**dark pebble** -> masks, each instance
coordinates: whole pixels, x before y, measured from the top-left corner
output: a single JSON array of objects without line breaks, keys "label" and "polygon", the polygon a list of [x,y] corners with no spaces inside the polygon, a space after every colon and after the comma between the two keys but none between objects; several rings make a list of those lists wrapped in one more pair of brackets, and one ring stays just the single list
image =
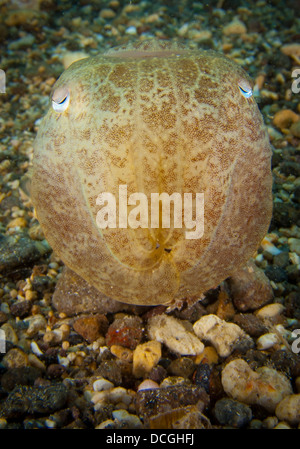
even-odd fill
[{"label": "dark pebble", "polygon": [[292,318],[300,319],[300,293],[298,292],[293,292],[289,293],[285,300],[286,311],[285,312],[286,316]]},{"label": "dark pebble", "polygon": [[2,311],[0,311],[0,325],[4,324],[8,319],[8,317],[6,313]]},{"label": "dark pebble", "polygon": [[289,252],[287,251],[282,251],[282,252],[278,254],[273,256],[273,261],[274,265],[279,267],[284,268],[288,266],[289,264]]},{"label": "dark pebble", "polygon": [[251,408],[247,405],[234,400],[229,398],[224,398],[217,401],[214,408],[214,414],[219,423],[223,425],[231,426],[237,428],[245,427],[252,419],[252,413]]},{"label": "dark pebble", "polygon": [[241,314],[236,314],[234,318],[234,322],[242,328],[246,333],[252,337],[256,338],[263,334],[268,332],[269,331],[267,327],[263,324],[262,320],[257,317],[251,313],[244,313],[246,314],[239,313]]},{"label": "dark pebble", "polygon": [[168,372],[172,375],[174,376],[178,376],[186,378],[190,378],[194,372],[196,367],[195,362],[194,364],[193,360],[187,357],[183,357],[176,359],[171,362],[168,368]]},{"label": "dark pebble", "polygon": [[68,392],[67,388],[62,384],[51,384],[53,385],[43,387],[29,386],[21,386],[14,388],[0,408],[0,417],[3,417],[7,419],[19,418],[25,415],[37,413],[45,415],[61,409],[65,404],[67,400]]},{"label": "dark pebble", "polygon": [[48,254],[52,251],[46,240],[40,241],[33,241],[27,236],[8,236],[0,234],[0,272],[5,274],[10,272],[17,267],[29,265],[34,262],[41,259],[42,256]]},{"label": "dark pebble", "polygon": [[288,280],[288,277],[286,271],[282,268],[277,266],[271,265],[270,265],[266,267],[265,272],[266,276],[271,280],[275,282],[283,282]]},{"label": "dark pebble", "polygon": [[251,369],[255,370],[260,367],[264,366],[269,363],[268,362],[268,358],[267,354],[266,354],[261,351],[253,349],[249,349],[245,355],[243,357],[247,362],[250,365]]},{"label": "dark pebble", "polygon": [[289,282],[293,283],[297,283],[300,279],[300,271],[297,265],[291,265],[287,267],[286,266],[286,271],[288,279]]},{"label": "dark pebble", "polygon": [[197,405],[200,411],[204,410],[207,406],[209,402],[209,397],[204,389],[197,386],[189,386],[182,384],[178,385],[156,389],[142,390],[138,391],[136,397],[136,405],[137,413],[143,417],[143,418],[152,416],[171,411],[171,410],[181,408],[190,405]]},{"label": "dark pebble", "polygon": [[47,367],[47,369],[46,374],[48,378],[53,379],[59,379],[66,370],[65,367],[59,364],[52,364]]},{"label": "dark pebble", "polygon": [[158,365],[151,370],[148,377],[155,382],[157,382],[159,385],[167,376],[167,370],[162,367],[164,366]]},{"label": "dark pebble", "polygon": [[38,276],[34,276],[32,283],[33,290],[37,291],[37,292],[42,294],[43,293],[50,288],[55,285],[55,281],[53,279],[46,275],[36,275]]},{"label": "dark pebble", "polygon": [[82,313],[100,313],[105,314],[110,313],[114,313],[121,311],[136,309],[137,306],[132,306],[115,301],[101,293],[74,272],[65,266],[56,285],[52,300],[53,307],[60,312],[63,312],[70,316],[76,315]]},{"label": "dark pebble", "polygon": [[289,376],[296,377],[300,376],[300,362],[299,355],[282,350],[279,350],[271,354],[270,359],[271,362],[277,370],[285,372]]},{"label": "dark pebble", "polygon": [[35,381],[41,374],[41,370],[35,367],[25,366],[24,367],[8,369],[1,377],[1,384],[2,388],[6,391],[12,391],[16,385],[33,385]]},{"label": "dark pebble", "polygon": [[295,176],[298,177],[300,176],[300,163],[299,163],[292,161],[285,161],[280,164],[280,172],[286,175],[287,176],[291,175],[290,174]]},{"label": "dark pebble", "polygon": [[200,319],[206,312],[206,310],[200,302],[197,302],[197,303],[191,306],[186,305],[186,306],[179,310],[175,310],[174,312],[174,316],[178,318],[183,320],[187,320],[191,322],[194,322]]},{"label": "dark pebble", "polygon": [[119,366],[118,365],[115,360],[106,360],[108,361],[103,361],[100,365],[95,374],[101,376],[110,381],[115,385],[118,386],[122,384],[122,377]]},{"label": "dark pebble", "polygon": [[195,371],[194,381],[197,386],[204,388],[204,389],[209,395],[210,391],[210,380],[212,369],[212,368],[209,364],[205,363],[200,363],[197,368],[196,373]]},{"label": "dark pebble", "polygon": [[270,284],[270,282],[263,270],[256,266],[256,265],[251,259],[246,265],[238,270],[228,279],[228,283],[234,305],[239,311],[244,312],[257,309],[272,301],[274,297],[273,290]]},{"label": "dark pebble", "polygon": [[293,201],[299,204],[300,202],[300,186],[297,186],[294,191],[293,194]]},{"label": "dark pebble", "polygon": [[290,227],[296,223],[299,227],[300,221],[300,212],[295,206],[297,205],[293,205],[289,203],[274,202],[273,207],[272,228],[286,227]]},{"label": "dark pebble", "polygon": [[14,303],[11,305],[10,310],[11,314],[16,317],[23,318],[29,315],[30,312],[32,308],[32,302],[28,300],[23,300]]}]

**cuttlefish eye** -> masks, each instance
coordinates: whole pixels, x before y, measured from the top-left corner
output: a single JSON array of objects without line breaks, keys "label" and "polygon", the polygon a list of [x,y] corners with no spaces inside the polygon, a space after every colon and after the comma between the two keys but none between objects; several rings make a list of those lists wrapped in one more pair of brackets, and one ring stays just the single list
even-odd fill
[{"label": "cuttlefish eye", "polygon": [[52,99],[52,107],[54,111],[59,113],[64,112],[67,108],[69,104],[70,98],[70,93],[69,89],[63,86],[57,89],[53,92]]},{"label": "cuttlefish eye", "polygon": [[253,92],[251,87],[248,81],[246,80],[240,80],[238,84],[240,91],[245,98],[249,98],[252,96]]}]

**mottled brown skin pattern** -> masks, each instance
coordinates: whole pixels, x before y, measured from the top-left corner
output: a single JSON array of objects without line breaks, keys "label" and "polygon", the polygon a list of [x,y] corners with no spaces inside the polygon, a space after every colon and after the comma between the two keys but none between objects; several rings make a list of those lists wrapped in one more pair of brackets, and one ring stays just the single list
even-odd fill
[{"label": "mottled brown skin pattern", "polygon": [[[131,47],[115,49],[106,54],[78,61],[65,71],[54,86],[54,92],[63,85],[70,90],[70,103],[66,111],[58,114],[50,107],[41,124],[35,144],[33,177],[31,191],[38,218],[48,241],[65,264],[104,294],[121,302],[148,305],[177,303],[183,300],[197,297],[230,276],[252,256],[266,232],[271,218],[271,150],[261,115],[253,97],[245,98],[240,91],[239,82],[248,78],[244,71],[234,62],[217,53],[209,51],[192,51],[168,42],[142,42]],[[128,185],[128,193],[144,192],[150,200],[151,193],[203,193],[205,198],[204,235],[199,239],[189,240],[185,238],[185,229],[101,229],[96,225],[96,215],[100,208],[96,204],[96,198],[102,192],[111,192],[117,196],[120,183]]]}]

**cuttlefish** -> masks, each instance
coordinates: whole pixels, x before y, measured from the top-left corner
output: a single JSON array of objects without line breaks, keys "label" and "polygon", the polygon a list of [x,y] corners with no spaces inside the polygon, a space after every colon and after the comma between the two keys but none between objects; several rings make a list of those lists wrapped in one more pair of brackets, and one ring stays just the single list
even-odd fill
[{"label": "cuttlefish", "polygon": [[53,87],[49,108],[39,127],[34,149],[31,195],[38,219],[48,242],[67,267],[86,285],[114,300],[129,304],[170,306],[197,298],[232,275],[252,257],[268,229],[272,211],[271,150],[265,126],[252,92],[251,80],[242,68],[232,60],[214,51],[192,50],[177,43],[157,40],[148,40],[119,47],[98,55],[75,62],[62,74]]}]

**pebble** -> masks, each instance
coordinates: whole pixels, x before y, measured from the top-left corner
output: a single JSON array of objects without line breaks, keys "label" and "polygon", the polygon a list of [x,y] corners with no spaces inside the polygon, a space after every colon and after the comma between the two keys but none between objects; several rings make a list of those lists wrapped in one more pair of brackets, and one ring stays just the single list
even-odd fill
[{"label": "pebble", "polygon": [[41,375],[41,370],[35,367],[29,366],[21,366],[23,367],[10,368],[2,375],[1,380],[1,385],[4,390],[9,392],[14,389],[16,385],[33,385],[35,380]]},{"label": "pebble", "polygon": [[128,392],[125,388],[121,387],[117,387],[113,388],[96,392],[92,395],[91,400],[94,404],[94,409],[97,410],[101,409],[105,404],[111,404],[115,405],[123,403],[126,408],[130,405],[133,400],[133,395]]},{"label": "pebble", "polygon": [[194,372],[196,368],[196,366],[194,362],[191,358],[185,357],[181,357],[172,361],[168,367],[168,373],[169,373],[174,376],[184,377],[186,378],[190,378]]},{"label": "pebble", "polygon": [[300,44],[298,43],[293,43],[291,44],[287,44],[282,46],[281,48],[281,52],[286,55],[289,56],[293,57],[300,58]]},{"label": "pebble", "polygon": [[160,387],[160,388],[164,388],[173,386],[184,385],[189,386],[191,382],[184,377],[174,376],[168,376],[161,382]]},{"label": "pebble", "polygon": [[275,412],[279,420],[286,421],[292,425],[296,425],[300,423],[300,394],[291,394],[283,399],[277,406]]},{"label": "pebble", "polygon": [[176,409],[184,407],[188,405],[198,405],[199,411],[202,411],[208,404],[209,398],[207,394],[203,389],[196,386],[188,386],[183,384],[173,386],[149,390],[141,390],[136,393],[136,408],[138,415],[144,419],[149,417],[158,415]]},{"label": "pebble", "polygon": [[293,123],[291,127],[290,126],[290,131],[292,135],[298,138],[300,138],[300,120],[296,121],[298,122]]},{"label": "pebble", "polygon": [[143,334],[143,327],[141,318],[137,316],[124,315],[122,318],[116,318],[112,324],[110,325],[106,334],[106,343],[108,347],[115,345],[120,345],[126,347],[130,349],[134,349],[138,345],[142,338]]},{"label": "pebble", "polygon": [[102,361],[97,371],[97,374],[112,382],[115,385],[121,385],[122,381],[122,375],[120,371],[120,369],[116,361],[112,360]]},{"label": "pebble", "polygon": [[2,360],[3,365],[9,369],[14,368],[19,368],[23,367],[28,366],[29,362],[28,361],[28,355],[23,351],[19,348],[12,348],[5,354]]},{"label": "pebble", "polygon": [[75,320],[73,324],[73,329],[86,340],[90,343],[94,342],[96,340],[107,332],[109,325],[108,321],[105,315],[101,314],[97,314],[93,315],[83,316]]},{"label": "pebble", "polygon": [[248,425],[252,418],[252,413],[251,408],[247,405],[235,400],[228,398],[224,398],[217,401],[214,407],[213,411],[216,418],[220,424],[237,428],[241,428]]},{"label": "pebble", "polygon": [[234,305],[239,311],[243,312],[259,308],[273,300],[274,296],[272,288],[269,280],[262,270],[252,261],[249,261],[247,265],[235,273],[228,281]]},{"label": "pebble", "polygon": [[113,429],[115,428],[115,424],[113,420],[111,419],[107,419],[96,426],[95,429]]},{"label": "pebble", "polygon": [[135,349],[133,353],[133,375],[138,378],[143,377],[150,373],[154,366],[156,366],[159,361],[161,357],[161,343],[157,341],[150,341],[138,345]]},{"label": "pebble", "polygon": [[113,388],[114,386],[114,384],[106,379],[105,379],[102,377],[100,377],[93,382],[93,390],[96,391],[101,391]]},{"label": "pebble", "polygon": [[273,123],[277,128],[281,129],[285,129],[290,128],[292,124],[300,120],[300,116],[290,109],[282,109],[275,114],[273,119]]},{"label": "pebble", "polygon": [[167,377],[167,371],[163,366],[159,365],[158,365],[154,367],[149,374],[149,379],[159,384]]},{"label": "pebble", "polygon": [[164,314],[151,317],[148,321],[148,332],[149,336],[152,340],[156,340],[166,345],[172,352],[183,355],[196,355],[201,353],[204,349],[203,343],[199,340],[192,330],[188,330],[185,322],[174,317]]},{"label": "pebble", "polygon": [[30,266],[34,262],[40,260],[42,256],[49,254],[52,250],[46,240],[40,241],[34,241],[24,235],[21,236],[17,235],[6,235],[0,234],[0,273],[8,273],[17,267],[26,266]]},{"label": "pebble", "polygon": [[213,314],[202,316],[193,326],[195,333],[199,338],[207,340],[214,346],[218,354],[222,357],[226,357],[231,354],[238,344],[240,344],[241,340],[245,341],[249,347],[253,345],[252,339],[236,324],[232,323],[228,323],[217,316]]},{"label": "pebble", "polygon": [[126,27],[125,33],[131,35],[136,35],[137,33],[137,28],[135,26],[131,26],[127,28]]},{"label": "pebble", "polygon": [[204,363],[208,363],[209,365],[216,364],[218,363],[219,357],[217,352],[213,346],[208,346],[204,348],[203,352],[195,357],[195,364],[198,364],[202,362]]},{"label": "pebble", "polygon": [[255,404],[262,406],[268,411],[272,413],[283,398],[292,393],[292,387],[290,382],[284,374],[266,366],[260,367],[254,372],[244,359],[235,359],[227,364],[224,368],[221,375],[221,379],[224,390],[228,396],[232,398],[250,405]]},{"label": "pebble", "polygon": [[276,416],[270,416],[263,420],[262,427],[266,429],[273,429],[278,424],[278,420]]},{"label": "pebble", "polygon": [[40,331],[46,330],[47,322],[44,316],[40,314],[36,314],[28,317],[23,320],[24,322],[25,323],[29,325],[26,332],[29,337],[33,337],[35,335]]},{"label": "pebble", "polygon": [[223,34],[226,36],[234,35],[238,35],[245,34],[247,31],[246,25],[241,21],[237,19],[235,19],[223,28]]},{"label": "pebble", "polygon": [[110,348],[111,353],[117,357],[118,358],[126,362],[132,362],[133,358],[133,350],[130,349],[119,345],[112,345]]},{"label": "pebble", "polygon": [[5,338],[6,342],[10,342],[15,345],[18,343],[18,337],[15,331],[12,326],[8,323],[4,323],[1,327],[1,330],[4,331],[5,335]]},{"label": "pebble", "polygon": [[141,383],[138,387],[137,391],[149,389],[155,389],[160,387],[158,383],[150,379],[146,379],[141,382]]},{"label": "pebble", "polygon": [[194,376],[193,377],[195,384],[203,388],[209,395],[211,380],[212,366],[206,363],[200,363],[198,366]]},{"label": "pebble", "polygon": [[262,350],[266,350],[273,347],[275,345],[281,343],[281,341],[278,335],[274,333],[267,333],[262,335],[257,339],[256,343],[257,349]]},{"label": "pebble", "polygon": [[5,24],[10,27],[13,26],[18,26],[22,25],[27,24],[42,17],[39,11],[28,9],[15,9],[17,10],[13,10],[8,13],[5,19]]},{"label": "pebble", "polygon": [[12,42],[8,45],[8,48],[11,50],[15,50],[26,49],[34,44],[35,40],[35,38],[32,34],[28,34]]},{"label": "pebble", "polygon": [[290,238],[289,237],[288,242],[290,249],[290,251],[295,252],[300,256],[300,239],[296,238]]},{"label": "pebble", "polygon": [[291,429],[291,428],[288,424],[284,422],[281,422],[277,424],[274,428],[275,429],[281,429],[279,430],[287,429]]},{"label": "pebble", "polygon": [[261,248],[262,247],[264,251],[266,251],[270,254],[275,255],[273,256],[280,254],[281,252],[270,240],[270,239],[266,237],[262,240],[261,244]]},{"label": "pebble", "polygon": [[8,318],[8,316],[4,311],[0,310],[0,325],[2,325],[7,322]]},{"label": "pebble", "polygon": [[251,313],[244,313],[246,314],[239,313],[241,314],[236,314],[234,318],[234,322],[239,326],[249,335],[254,338],[256,338],[262,335],[263,334],[268,332],[268,328],[265,326],[260,318]]},{"label": "pebble", "polygon": [[[82,313],[101,313],[99,314],[115,313],[120,311],[131,310],[132,307],[117,301],[114,301],[101,293],[90,285],[74,272],[65,266],[57,283],[52,299],[52,303],[54,307],[59,313],[64,312],[68,317]],[[1,251],[0,253],[0,273],[1,271]]]},{"label": "pebble", "polygon": [[101,10],[99,15],[100,15],[101,18],[107,19],[111,19],[115,17],[116,15],[116,14],[113,10],[109,8],[106,8]]},{"label": "pebble", "polygon": [[280,303],[274,303],[263,307],[255,312],[255,316],[261,319],[267,319],[271,320],[277,317],[281,314],[282,314],[285,309],[284,305]]},{"label": "pebble", "polygon": [[22,301],[18,301],[11,305],[10,310],[12,315],[21,318],[23,318],[29,314],[31,310],[32,306],[32,302],[29,300],[20,300]]},{"label": "pebble", "polygon": [[10,229],[10,228],[14,228],[18,227],[23,228],[25,227],[25,229],[28,225],[27,221],[22,217],[18,217],[12,220],[7,224],[7,228]]},{"label": "pebble", "polygon": [[113,418],[118,421],[125,423],[130,427],[128,428],[135,429],[142,428],[143,426],[141,420],[135,415],[129,413],[125,410],[114,410],[112,413]]},{"label": "pebble", "polygon": [[48,414],[60,409],[65,405],[68,395],[68,389],[62,384],[54,384],[49,386],[45,385],[43,387],[31,386],[18,386],[13,390],[2,404],[0,410],[0,417],[3,417],[7,419],[17,419],[23,416],[36,413],[41,414]]}]

